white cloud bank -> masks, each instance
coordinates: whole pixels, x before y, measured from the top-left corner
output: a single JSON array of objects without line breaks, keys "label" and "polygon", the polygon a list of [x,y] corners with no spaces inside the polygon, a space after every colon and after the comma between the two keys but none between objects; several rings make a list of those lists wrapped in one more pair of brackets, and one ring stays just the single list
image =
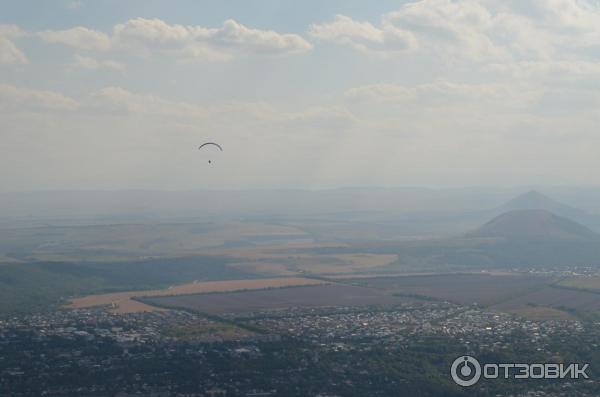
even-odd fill
[{"label": "white cloud bank", "polygon": [[400,9],[383,15],[379,26],[354,20],[348,16],[338,15],[331,22],[312,25],[309,30],[310,36],[320,40],[345,45],[364,52],[389,54],[402,53],[399,49],[425,52],[437,56],[470,61],[547,60],[559,58],[570,59],[590,49],[598,50],[600,42],[600,9],[598,5],[584,0],[523,0],[515,1],[493,0],[424,0],[404,5]]},{"label": "white cloud bank", "polygon": [[231,19],[224,22],[220,28],[210,28],[199,26],[185,26],[177,24],[171,25],[159,19],[133,18],[122,24],[115,25],[110,35],[80,26],[65,30],[49,30],[37,33],[39,37],[46,42],[62,44],[82,50],[94,51],[123,50],[144,56],[155,54],[167,53],[183,59],[196,59],[206,61],[221,61],[231,59],[240,54],[267,54],[276,55],[302,53],[310,50],[313,46],[299,35],[249,28]]},{"label": "white cloud bank", "polygon": [[333,22],[325,24],[311,26],[309,32],[312,37],[326,41],[349,46],[357,50],[368,53],[373,52],[382,54],[389,53],[401,52],[412,49],[416,46],[416,42],[415,35],[411,32],[406,30],[400,29],[385,21],[380,28],[374,26],[368,22],[362,22],[356,21],[349,17],[342,15],[336,15]]}]

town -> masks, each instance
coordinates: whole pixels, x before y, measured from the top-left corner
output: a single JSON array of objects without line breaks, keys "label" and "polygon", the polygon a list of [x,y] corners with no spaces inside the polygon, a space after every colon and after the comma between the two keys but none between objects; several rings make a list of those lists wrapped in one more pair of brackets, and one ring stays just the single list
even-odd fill
[{"label": "town", "polygon": [[[509,314],[489,311],[474,305],[457,305],[446,302],[424,301],[387,307],[342,307],[296,308],[239,313],[227,313],[217,318],[189,311],[173,310],[124,314],[112,314],[104,308],[54,311],[40,314],[6,316],[0,322],[0,394],[13,396],[114,395],[122,396],[147,395],[213,396],[340,395],[388,395],[400,384],[409,389],[431,377],[445,377],[449,364],[457,355],[468,354],[490,360],[509,359],[518,350],[520,360],[533,359],[557,362],[584,360],[593,364],[598,358],[594,351],[599,339],[598,324],[579,321],[538,321],[521,319]],[[507,384],[501,380],[484,382],[478,387],[481,393],[511,392],[516,396],[591,395],[598,382],[591,380],[545,382],[538,384]],[[438,379],[431,393],[448,393],[459,396],[464,392],[456,386]]]}]

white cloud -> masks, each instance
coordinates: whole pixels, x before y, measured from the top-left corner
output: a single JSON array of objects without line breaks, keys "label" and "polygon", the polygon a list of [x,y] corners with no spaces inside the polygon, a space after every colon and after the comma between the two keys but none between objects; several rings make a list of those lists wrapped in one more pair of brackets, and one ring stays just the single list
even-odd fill
[{"label": "white cloud", "polygon": [[25,64],[28,62],[27,58],[12,41],[13,38],[17,38],[25,35],[25,32],[16,25],[0,24],[0,64],[10,65]]},{"label": "white cloud", "polygon": [[41,110],[56,111],[70,111],[78,109],[79,105],[77,101],[62,94],[50,91],[32,89],[0,84],[0,110],[21,111],[37,111]]},{"label": "white cloud", "polygon": [[111,45],[110,38],[105,33],[89,29],[85,27],[80,26],[65,30],[48,30],[37,33],[41,39],[47,42],[61,44],[84,50],[88,50],[105,51],[110,49]]},{"label": "white cloud", "polygon": [[92,70],[106,70],[122,72],[126,69],[126,66],[122,63],[112,60],[100,60],[89,57],[82,56],[76,55],[72,64],[73,67],[81,69]]},{"label": "white cloud", "polygon": [[402,50],[418,49],[444,56],[453,55],[478,60],[485,57],[500,58],[507,57],[503,49],[495,44],[486,33],[492,26],[492,14],[479,2],[468,0],[453,1],[447,0],[424,0],[405,5],[401,9],[383,15],[379,27],[367,22],[358,22],[347,16],[337,15],[333,22],[311,26],[310,31],[311,35],[322,40],[349,46],[364,52],[375,52],[389,55],[402,54]]},{"label": "white cloud", "polygon": [[377,52],[382,53],[403,51],[414,48],[417,44],[414,35],[410,32],[405,30],[399,29],[388,23],[383,23],[380,29],[367,22],[358,22],[347,16],[341,15],[336,15],[333,22],[322,24],[315,24],[311,25],[309,32],[311,36],[321,40],[349,46],[357,50],[365,52]]},{"label": "white cloud", "polygon": [[249,28],[233,20],[226,20],[220,28],[210,28],[199,26],[185,26],[177,24],[171,25],[160,19],[133,18],[122,24],[115,25],[110,36],[105,33],[79,26],[71,29],[57,31],[49,30],[37,33],[46,42],[64,44],[78,49],[104,51],[111,49],[121,50],[144,56],[167,53],[181,59],[195,59],[207,61],[223,61],[231,59],[240,54],[267,54],[276,55],[302,53],[310,50],[313,46],[299,35]]},{"label": "white cloud", "polygon": [[20,64],[24,64],[28,62],[26,56],[16,47],[14,43],[7,38],[0,36],[0,65],[5,64],[11,65]]},{"label": "white cloud", "polygon": [[12,24],[0,24],[0,36],[11,38],[20,37],[26,35],[26,32],[22,30],[19,26]]},{"label": "white cloud", "polygon": [[113,34],[113,39],[116,45],[138,51],[144,54],[148,54],[158,51],[167,51],[184,57],[213,61],[225,60],[230,59],[239,53],[291,54],[308,51],[313,47],[299,35],[293,34],[283,34],[268,30],[251,29],[233,20],[228,20],[219,28],[209,28],[197,26],[170,25],[159,19],[136,18],[114,27]]},{"label": "white cloud", "polygon": [[503,47],[494,42],[490,35],[494,27],[494,13],[481,2],[473,0],[461,0],[457,1],[443,0],[426,0],[408,4],[395,12],[389,13],[383,16],[383,21],[393,26],[411,31],[417,38],[424,48],[442,56],[452,55],[476,60],[505,58],[507,54]]},{"label": "white cloud", "polygon": [[143,56],[149,56],[153,54],[166,53],[181,59],[198,59],[206,61],[223,61],[231,59],[232,55],[208,45],[206,39],[216,30],[199,27],[186,27],[182,25],[170,25],[159,19],[134,18],[123,24],[119,24],[114,27],[112,38],[115,47]]},{"label": "white cloud", "polygon": [[192,34],[188,28],[181,25],[170,25],[159,19],[134,18],[129,20],[125,23],[116,25],[113,30],[113,40],[122,45],[145,45],[158,47],[172,45],[178,46],[182,43],[192,38]]},{"label": "white cloud", "polygon": [[322,40],[348,46],[364,52],[376,52],[391,55],[400,53],[399,48],[416,48],[430,56],[463,61],[492,62],[547,60],[559,58],[566,60],[576,58],[587,50],[598,49],[600,41],[600,8],[587,0],[523,0],[515,1],[493,0],[422,0],[404,5],[400,9],[383,15],[378,26],[365,22],[358,22],[346,16],[337,15],[331,23],[312,25],[309,31],[312,36]]},{"label": "white cloud", "polygon": [[226,21],[220,29],[213,31],[209,38],[211,45],[235,48],[245,51],[254,52],[261,52],[277,54],[298,53],[305,52],[311,49],[313,46],[300,36],[296,34],[291,34],[287,33],[283,34],[268,30],[251,29],[231,19]]},{"label": "white cloud", "polygon": [[[242,54],[264,54],[277,55],[301,53],[311,50],[312,45],[299,35],[249,28],[233,20],[226,20],[220,28],[209,28],[198,26],[171,25],[159,19],[136,18],[114,26],[111,35],[81,26],[63,30],[45,30],[35,34],[45,42],[64,45],[85,51],[98,51],[119,50],[144,56],[155,54],[168,54],[180,60],[226,61]],[[0,25],[0,64],[13,64],[26,63],[27,59],[9,38],[28,35],[16,25]],[[86,69],[100,69],[123,70],[124,65],[111,60],[101,61],[90,57],[76,56],[73,66]]]}]

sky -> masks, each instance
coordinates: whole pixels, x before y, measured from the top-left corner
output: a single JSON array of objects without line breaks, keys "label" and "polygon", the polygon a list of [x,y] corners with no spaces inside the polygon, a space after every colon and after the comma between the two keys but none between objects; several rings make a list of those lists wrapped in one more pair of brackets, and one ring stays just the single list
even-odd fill
[{"label": "sky", "polygon": [[[589,0],[441,0],[401,1],[321,0],[205,1],[102,0],[0,1],[0,191],[148,189],[167,190],[281,188],[328,188],[348,186],[417,186],[442,187],[544,185],[597,185],[600,166],[600,2]],[[206,141],[220,142],[225,151],[197,148]]]}]

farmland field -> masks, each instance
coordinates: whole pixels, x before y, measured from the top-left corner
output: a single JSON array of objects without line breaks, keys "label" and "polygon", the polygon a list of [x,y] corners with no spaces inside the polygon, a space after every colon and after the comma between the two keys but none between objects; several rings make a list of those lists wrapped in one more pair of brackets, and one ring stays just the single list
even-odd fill
[{"label": "farmland field", "polygon": [[290,270],[288,268],[285,264],[258,260],[260,261],[237,262],[230,264],[229,267],[237,269],[246,272],[252,273],[260,276],[267,277],[292,276],[297,276],[299,272]]},{"label": "farmland field", "polygon": [[469,304],[476,303],[484,305],[489,305],[513,298],[538,288],[542,288],[550,282],[549,278],[524,275],[456,274],[434,274],[430,275],[423,275],[392,277],[374,277],[359,279],[344,279],[345,282],[374,288],[392,294],[425,296],[462,304]]},{"label": "farmland field", "polygon": [[358,254],[343,254],[321,255],[315,255],[307,256],[298,260],[297,267],[305,272],[320,274],[338,274],[357,273],[374,270],[376,268],[385,266],[390,264],[397,260],[397,255],[364,253]]},{"label": "farmland field", "polygon": [[517,299],[504,302],[495,306],[494,309],[510,311],[517,309],[525,304],[532,307],[541,306],[550,307],[569,311],[592,312],[600,312],[600,295],[597,293],[552,287],[546,287],[532,292]]},{"label": "farmland field", "polygon": [[165,289],[155,290],[131,291],[102,294],[91,295],[73,299],[68,306],[70,308],[84,308],[109,305],[112,306],[111,310],[118,313],[123,313],[158,310],[155,308],[131,299],[132,297],[151,296],[164,296],[188,294],[196,294],[270,288],[277,288],[291,286],[324,284],[324,281],[299,277],[289,277],[287,278],[274,278],[260,279],[196,282],[174,286]]},{"label": "farmland field", "polygon": [[596,292],[600,292],[600,277],[580,277],[573,277],[559,281],[558,285],[570,288]]},{"label": "farmland field", "polygon": [[333,254],[321,254],[310,251],[329,248],[338,249],[345,247],[338,244],[304,244],[280,242],[279,246],[271,244],[260,246],[211,249],[205,252],[216,255],[235,259],[237,261],[229,266],[248,272],[266,276],[287,276],[303,274],[326,275],[361,274],[376,271],[395,262],[398,257],[394,254],[361,253]]},{"label": "farmland field", "polygon": [[390,306],[411,300],[410,298],[392,296],[370,288],[331,284],[290,288],[284,288],[267,290],[247,291],[216,294],[206,294],[159,297],[152,297],[143,300],[151,304],[157,304],[163,307],[184,308],[212,314],[231,312],[243,312],[296,307],[324,307],[355,306]]},{"label": "farmland field", "polygon": [[[591,290],[577,289],[570,283],[566,289],[562,281],[555,285],[556,279],[547,277],[513,273],[513,274],[467,274],[437,274],[355,278],[345,277],[334,278],[339,282],[373,288],[388,294],[428,299],[427,298],[439,299],[461,304],[477,304],[485,306],[489,309],[510,313],[527,318],[545,320],[562,320],[571,319],[580,314],[586,315],[600,313],[600,294]],[[592,286],[593,279],[584,284],[582,277],[580,285]]]}]

